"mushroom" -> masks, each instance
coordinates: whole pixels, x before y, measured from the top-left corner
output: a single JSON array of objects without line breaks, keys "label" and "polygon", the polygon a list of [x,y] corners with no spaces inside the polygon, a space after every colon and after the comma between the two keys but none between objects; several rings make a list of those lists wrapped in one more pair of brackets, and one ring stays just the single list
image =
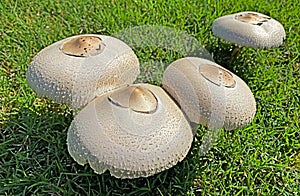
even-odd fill
[{"label": "mushroom", "polygon": [[29,86],[41,97],[46,97],[51,99],[60,103],[64,103],[74,108],[78,108],[85,105],[97,95],[102,94],[108,91],[124,85],[133,83],[139,73],[139,63],[136,56],[130,47],[120,40],[113,37],[102,35],[86,34],[84,35],[79,35],[67,38],[57,42],[41,50],[33,59],[27,71],[26,76]]},{"label": "mushroom", "polygon": [[134,178],[150,176],[169,168],[173,166],[187,155],[193,140],[193,134],[190,126],[184,115],[177,106],[162,88],[148,84],[134,84],[111,91],[96,98],[85,107],[76,115],[69,128],[67,136],[67,140],[68,150],[70,154],[81,166],[88,162],[95,172],[99,174],[109,170],[112,175],[118,178]]},{"label": "mushroom", "polygon": [[162,83],[164,88],[176,101],[191,123],[196,124],[200,124],[208,126],[212,129],[219,129],[223,127],[228,130],[230,130],[242,127],[250,123],[255,115],[256,109],[256,105],[254,97],[251,91],[244,81],[230,71],[211,61],[205,59],[194,57],[187,57],[175,61],[168,66],[164,73]]},{"label": "mushroom", "polygon": [[214,35],[223,39],[231,43],[238,45],[233,51],[231,62],[238,53],[239,53],[241,49],[240,47],[243,46],[262,49],[276,47],[282,44],[286,36],[285,30],[281,23],[270,17],[266,15],[256,12],[246,11],[220,17],[215,20],[212,25],[212,30]]}]

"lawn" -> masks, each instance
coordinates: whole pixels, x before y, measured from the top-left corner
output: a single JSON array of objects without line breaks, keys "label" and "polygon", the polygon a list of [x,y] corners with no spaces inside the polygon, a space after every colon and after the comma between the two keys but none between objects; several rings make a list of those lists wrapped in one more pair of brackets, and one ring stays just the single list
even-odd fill
[{"label": "lawn", "polygon": [[[300,79],[300,27],[299,4],[292,0],[272,0],[263,1],[245,0],[237,1],[233,0],[161,1],[127,1],[123,0],[103,1],[87,1],[75,0],[71,1],[47,0],[43,1],[31,0],[14,1],[10,0],[1,0],[0,5],[0,107],[0,195],[300,195]],[[71,158],[67,151],[66,141],[67,129],[73,118],[73,111],[66,106],[58,104],[46,99],[38,98],[26,82],[25,73],[33,57],[43,48],[59,40],[76,34],[93,33],[108,35],[117,35],[122,30],[144,25],[170,27],[197,39],[213,57],[214,61],[234,72],[248,84],[254,95],[257,103],[257,112],[252,123],[244,128],[231,131],[222,131],[212,149],[204,156],[198,156],[198,150],[207,128],[199,125],[191,150],[184,160],[172,168],[150,177],[131,180],[123,180],[112,177],[108,172],[98,176],[88,165],[80,166]],[[212,35],[211,26],[213,20],[223,15],[249,10],[260,12],[270,16],[282,23],[287,35],[283,45],[277,48],[263,50],[243,48],[240,55],[229,67],[227,62],[233,46]],[[148,68],[147,62],[157,62],[166,65],[183,55],[175,51],[152,45],[134,48],[142,67],[141,80],[159,85],[164,66]]]}]

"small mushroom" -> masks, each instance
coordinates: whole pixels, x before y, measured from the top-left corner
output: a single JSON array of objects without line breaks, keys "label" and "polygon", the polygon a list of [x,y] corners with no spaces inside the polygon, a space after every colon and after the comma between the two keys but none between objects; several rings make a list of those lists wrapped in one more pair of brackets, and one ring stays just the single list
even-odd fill
[{"label": "small mushroom", "polygon": [[266,15],[256,12],[246,11],[220,17],[215,20],[212,25],[212,30],[214,35],[223,39],[238,46],[234,50],[232,56],[233,58],[240,51],[240,47],[244,46],[254,48],[264,49],[269,48],[276,47],[282,44],[286,36],[285,30],[281,23],[270,17]]},{"label": "small mushroom", "polygon": [[136,56],[129,46],[120,40],[109,36],[89,34],[73,36],[57,42],[41,50],[33,59],[27,71],[26,76],[29,86],[41,97],[46,97],[51,99],[60,103],[64,103],[74,108],[78,108],[85,105],[97,95],[116,88],[120,86],[133,83],[139,73],[139,63]]},{"label": "small mushroom", "polygon": [[254,97],[251,91],[244,81],[234,74],[217,64],[211,61],[205,59],[193,57],[187,57],[175,61],[169,65],[165,71],[163,78],[163,87],[176,101],[191,123],[206,125],[213,129],[219,129],[223,127],[228,130],[230,130],[245,126],[251,122],[256,112],[256,105]]},{"label": "small mushroom", "polygon": [[136,84],[120,88],[102,95],[96,98],[80,111],[75,117],[69,128],[67,138],[68,151],[75,161],[82,165],[88,162],[95,172],[99,174],[109,170],[112,175],[118,178],[134,178],[150,176],[169,168],[173,166],[187,155],[193,140],[193,134],[190,125],[178,107],[162,88],[148,84]]}]

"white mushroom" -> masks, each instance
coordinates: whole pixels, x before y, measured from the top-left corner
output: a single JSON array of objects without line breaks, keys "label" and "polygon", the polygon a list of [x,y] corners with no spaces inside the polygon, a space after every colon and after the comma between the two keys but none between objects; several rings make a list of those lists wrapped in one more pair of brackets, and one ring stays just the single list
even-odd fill
[{"label": "white mushroom", "polygon": [[82,165],[88,162],[95,172],[99,174],[109,170],[112,175],[119,178],[136,178],[149,176],[169,168],[173,166],[184,158],[190,149],[193,138],[192,130],[188,122],[178,107],[166,93],[162,88],[148,84],[135,84],[112,91],[96,98],[78,113],[71,125],[68,131],[67,141],[69,153],[78,163]]},{"label": "white mushroom", "polygon": [[80,107],[86,104],[96,96],[123,85],[130,84],[134,82],[139,72],[139,63],[137,57],[128,45],[121,41],[113,37],[101,35],[86,34],[70,37],[55,43],[41,50],[33,59],[26,73],[27,81],[30,87],[41,97],[47,97],[53,100],[61,103],[65,103],[70,106],[76,108]]},{"label": "white mushroom", "polygon": [[212,25],[212,30],[215,36],[217,36],[227,41],[238,45],[243,46],[262,49],[267,48],[276,47],[282,44],[286,36],[285,31],[283,27],[279,22],[272,18],[266,15],[255,12],[247,11],[245,12],[241,12],[229,15],[223,16],[215,20]]},{"label": "white mushroom", "polygon": [[187,57],[178,60],[169,65],[165,71],[163,78],[163,88],[174,98],[186,115],[190,122],[200,124],[206,125],[213,129],[219,129],[223,127],[228,130],[234,129],[245,126],[251,122],[256,112],[256,105],[254,97],[249,88],[244,81],[234,74],[217,64],[211,61],[205,59],[193,57]]}]

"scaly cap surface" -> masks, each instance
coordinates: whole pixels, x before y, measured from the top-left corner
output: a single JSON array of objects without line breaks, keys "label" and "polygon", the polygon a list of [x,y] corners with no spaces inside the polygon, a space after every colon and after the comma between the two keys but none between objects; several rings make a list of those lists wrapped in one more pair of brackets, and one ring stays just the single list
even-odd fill
[{"label": "scaly cap surface", "polygon": [[74,108],[78,108],[85,105],[97,95],[127,84],[133,83],[139,73],[139,63],[137,57],[128,45],[121,41],[113,37],[101,35],[86,34],[70,37],[55,43],[41,50],[33,59],[27,71],[26,76],[29,86],[41,97],[46,97],[60,103],[64,103]]},{"label": "scaly cap surface", "polygon": [[245,126],[251,122],[256,112],[256,103],[253,95],[246,83],[237,76],[219,65],[211,61],[205,59],[193,57],[187,57],[175,61],[169,65],[165,71],[163,78],[163,87],[176,101],[191,122],[208,126],[215,129],[218,129],[223,127],[228,130],[234,129]]},{"label": "scaly cap surface", "polygon": [[193,139],[193,134],[190,125],[178,107],[165,92],[162,88],[148,84],[136,84],[130,86],[121,88],[103,95],[95,99],[79,112],[73,121],[68,131],[67,141],[69,153],[78,163],[83,165],[88,162],[95,172],[100,174],[108,170],[114,176],[120,178],[134,178],[150,176],[169,168],[173,166],[183,159],[187,154],[191,146]]}]

